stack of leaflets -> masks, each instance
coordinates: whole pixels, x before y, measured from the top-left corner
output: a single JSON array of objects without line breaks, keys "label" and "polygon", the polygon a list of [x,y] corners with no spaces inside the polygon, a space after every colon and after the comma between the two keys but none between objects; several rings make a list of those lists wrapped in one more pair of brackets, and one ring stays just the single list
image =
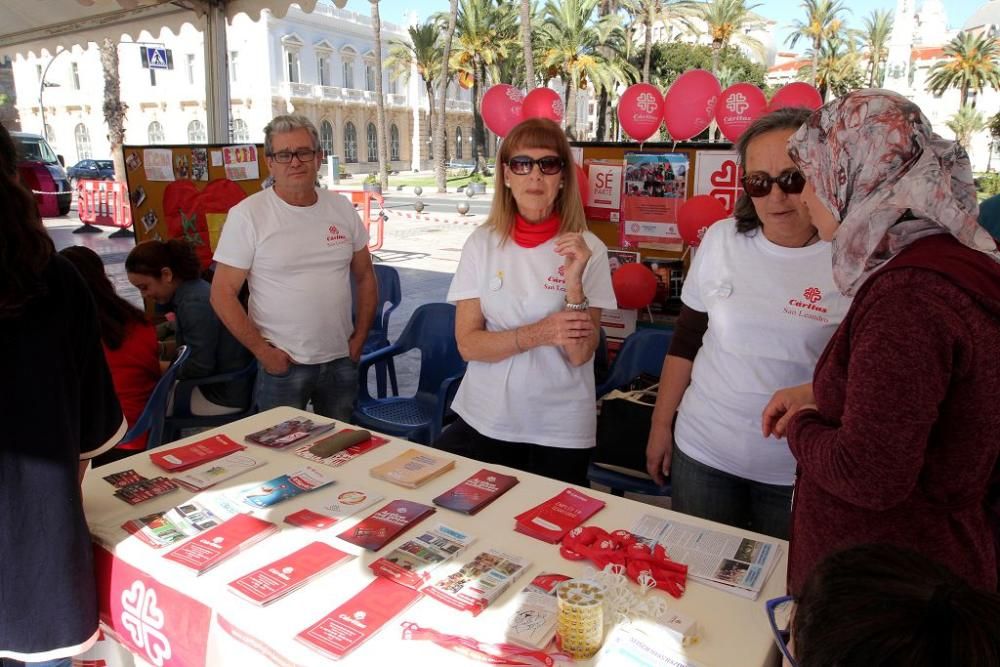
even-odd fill
[{"label": "stack of leaflets", "polygon": [[328,498],[309,505],[305,508],[287,515],[283,518],[286,523],[299,527],[315,530],[323,530],[354,514],[366,509],[382,499],[382,495],[356,487],[339,492],[334,498]]},{"label": "stack of leaflets", "polygon": [[165,547],[214,527],[242,511],[239,507],[231,503],[223,497],[218,497],[210,501],[197,497],[187,502],[165,511],[151,514],[125,522],[121,527],[141,541],[156,549]]},{"label": "stack of leaflets", "polygon": [[371,469],[370,473],[374,478],[382,479],[407,488],[416,488],[452,469],[456,460],[414,449],[409,449],[401,454]]},{"label": "stack of leaflets", "polygon": [[752,599],[757,599],[768,577],[774,569],[780,555],[780,545],[776,542],[764,541],[684,523],[651,515],[643,515],[636,523],[631,532],[650,545],[658,543],[664,547],[671,559],[687,565],[689,578],[709,586]]},{"label": "stack of leaflets", "polygon": [[[321,457],[314,454],[310,451],[313,447],[322,443],[327,438],[322,438],[313,443],[302,444],[293,449],[292,453],[313,462],[319,463],[333,467],[339,467],[359,456],[390,442],[387,438],[373,435],[363,442],[350,446],[329,456]],[[333,434],[335,436],[354,429],[345,429]]]},{"label": "stack of leaflets", "polygon": [[351,528],[338,534],[338,538],[371,551],[378,551],[398,535],[435,512],[433,507],[407,500],[399,499],[390,502]]},{"label": "stack of leaflets", "polygon": [[333,483],[335,480],[324,470],[314,466],[307,466],[299,470],[275,478],[243,490],[240,495],[243,501],[255,507],[263,508],[271,506],[304,493],[310,492]]},{"label": "stack of leaflets", "polygon": [[143,478],[137,481],[116,489],[113,495],[130,504],[134,505],[177,490],[179,486],[171,480],[163,476],[150,479]]},{"label": "stack of leaflets", "polygon": [[475,514],[494,501],[518,483],[518,478],[495,472],[484,468],[479,471],[458,485],[433,499],[436,505],[471,515]]},{"label": "stack of leaflets", "polygon": [[158,449],[149,455],[152,463],[169,472],[180,472],[236,452],[246,450],[245,446],[241,445],[224,435],[218,435],[192,443],[169,449]]},{"label": "stack of leaflets", "polygon": [[178,563],[200,575],[224,561],[278,531],[278,526],[268,521],[254,517],[248,514],[238,514],[165,554],[164,558]]},{"label": "stack of leaflets", "polygon": [[428,582],[432,571],[465,549],[475,538],[443,524],[440,524],[405,542],[386,555],[370,564],[372,571],[377,575],[389,578],[403,585],[416,589]]},{"label": "stack of leaflets", "polygon": [[174,477],[175,481],[190,490],[195,492],[203,490],[248,471],[264,465],[266,461],[257,456],[253,456],[244,452],[236,452],[188,470]]},{"label": "stack of leaflets", "polygon": [[459,610],[468,611],[476,616],[501,595],[530,565],[528,560],[492,549],[478,553],[471,561],[459,566],[450,574],[423,588],[423,593]]},{"label": "stack of leaflets", "polygon": [[505,636],[506,640],[529,647],[541,649],[548,645],[556,633],[558,610],[558,602],[556,596],[556,585],[572,578],[568,576],[554,573],[540,573],[518,595],[514,614],[509,620]]},{"label": "stack of leaflets", "polygon": [[353,557],[322,542],[312,542],[304,547],[280,559],[236,579],[228,584],[229,590],[244,599],[261,606],[266,605],[297,590],[312,580]]},{"label": "stack of leaflets", "polygon": [[580,525],[605,506],[605,502],[586,495],[568,486],[564,491],[539,505],[516,516],[515,530],[540,540],[551,543],[558,543],[571,530]]},{"label": "stack of leaflets", "polygon": [[300,417],[288,420],[245,436],[245,440],[252,443],[271,448],[282,448],[309,437],[323,433],[335,427],[335,422],[323,423],[317,423],[310,419]]}]

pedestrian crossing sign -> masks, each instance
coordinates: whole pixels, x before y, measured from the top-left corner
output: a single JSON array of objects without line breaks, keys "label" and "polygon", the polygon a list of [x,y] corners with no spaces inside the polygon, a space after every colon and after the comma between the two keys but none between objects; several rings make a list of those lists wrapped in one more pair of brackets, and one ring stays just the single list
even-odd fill
[{"label": "pedestrian crossing sign", "polygon": [[153,69],[161,69],[165,70],[169,68],[167,52],[167,48],[155,47],[149,47],[145,47],[146,59],[148,63],[148,68]]}]

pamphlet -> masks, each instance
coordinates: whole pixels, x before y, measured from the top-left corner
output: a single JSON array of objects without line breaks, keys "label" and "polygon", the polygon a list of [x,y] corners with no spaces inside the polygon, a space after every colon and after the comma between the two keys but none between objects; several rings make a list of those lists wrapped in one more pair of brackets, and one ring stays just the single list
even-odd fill
[{"label": "pamphlet", "polygon": [[311,580],[354,557],[322,542],[312,542],[304,547],[286,556],[236,579],[228,584],[229,590],[242,598],[259,605],[266,605],[300,588]]},{"label": "pamphlet", "polygon": [[515,517],[515,530],[540,540],[551,543],[558,543],[571,530],[580,525],[605,506],[605,502],[582,493],[571,487],[568,487],[559,494]]},{"label": "pamphlet", "polygon": [[400,499],[391,501],[353,527],[338,534],[338,538],[371,551],[378,551],[398,535],[436,511],[433,507],[407,500]]},{"label": "pamphlet", "polygon": [[130,504],[134,505],[177,490],[179,486],[171,480],[163,476],[154,478],[140,480],[117,489],[113,495]]},{"label": "pamphlet", "polygon": [[309,492],[333,483],[334,479],[324,470],[314,466],[306,466],[300,470],[274,478],[263,483],[241,491],[241,498],[247,503],[259,508],[269,507],[304,493]]},{"label": "pamphlet", "polygon": [[276,448],[285,447],[306,438],[325,432],[334,428],[336,423],[332,421],[328,423],[316,423],[311,419],[299,417],[281,422],[275,425],[247,435],[245,439],[249,442],[267,447]]},{"label": "pamphlet", "polygon": [[202,574],[227,559],[278,531],[278,526],[272,523],[248,514],[237,514],[231,518],[165,554],[164,558],[178,563],[192,570],[198,575]]},{"label": "pamphlet", "polygon": [[450,574],[423,588],[423,593],[459,610],[468,611],[476,616],[501,595],[531,564],[525,559],[492,549],[478,553],[471,561],[459,566]]},{"label": "pamphlet", "polygon": [[651,515],[643,515],[636,522],[631,532],[650,545],[659,543],[666,549],[671,559],[687,565],[689,578],[712,587],[756,600],[780,557],[779,543],[754,539],[726,532],[713,530]]},{"label": "pamphlet", "polygon": [[471,515],[475,514],[498,498],[518,483],[518,479],[512,476],[499,473],[484,468],[479,471],[458,485],[433,499],[436,505]]},{"label": "pamphlet", "polygon": [[223,497],[213,498],[212,502],[196,497],[185,503],[162,512],[158,512],[125,522],[121,527],[141,541],[156,549],[165,547],[219,525],[242,511],[239,507],[231,503]]},{"label": "pamphlet", "polygon": [[[321,441],[321,439],[314,443],[308,443],[297,446],[291,452],[296,455],[310,461],[333,467],[339,467],[359,456],[388,443],[388,439],[375,435],[367,440],[325,457],[320,457],[311,453],[310,449]],[[337,435],[354,429],[344,429],[333,434]]]},{"label": "pamphlet", "polygon": [[174,480],[186,488],[193,491],[200,491],[237,476],[245,472],[264,465],[266,461],[259,457],[242,452],[235,452],[205,464],[190,469],[175,477]]},{"label": "pamphlet", "polygon": [[455,466],[455,460],[427,452],[411,448],[399,455],[371,469],[370,473],[373,477],[385,480],[407,488],[416,488],[450,470]]},{"label": "pamphlet", "polygon": [[375,574],[386,577],[411,588],[418,589],[429,581],[431,572],[463,550],[476,538],[442,524],[440,524],[401,544],[387,555],[369,564]]},{"label": "pamphlet", "polygon": [[558,610],[558,602],[556,596],[556,587],[559,583],[572,579],[569,576],[555,573],[540,573],[518,594],[515,613],[509,620],[505,636],[506,640],[528,647],[541,649],[548,645],[556,633]]},{"label": "pamphlet", "polygon": [[170,449],[157,449],[149,454],[152,463],[169,472],[180,472],[238,451],[245,450],[245,446],[237,443],[225,435],[218,435]]}]

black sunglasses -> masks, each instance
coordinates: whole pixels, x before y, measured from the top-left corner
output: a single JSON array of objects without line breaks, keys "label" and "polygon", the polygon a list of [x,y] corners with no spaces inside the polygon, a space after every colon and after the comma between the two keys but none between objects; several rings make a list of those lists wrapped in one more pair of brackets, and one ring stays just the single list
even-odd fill
[{"label": "black sunglasses", "polygon": [[531,173],[534,165],[537,164],[542,174],[549,175],[554,175],[559,173],[563,170],[565,163],[562,158],[555,156],[547,156],[537,159],[533,159],[527,156],[515,156],[508,160],[507,165],[514,174],[521,175],[526,175]]},{"label": "black sunglasses", "polygon": [[806,182],[804,176],[798,170],[788,170],[774,177],[762,172],[757,172],[743,176],[741,180],[743,188],[747,195],[753,198],[766,197],[771,191],[773,183],[777,185],[785,194],[800,194],[803,190]]}]

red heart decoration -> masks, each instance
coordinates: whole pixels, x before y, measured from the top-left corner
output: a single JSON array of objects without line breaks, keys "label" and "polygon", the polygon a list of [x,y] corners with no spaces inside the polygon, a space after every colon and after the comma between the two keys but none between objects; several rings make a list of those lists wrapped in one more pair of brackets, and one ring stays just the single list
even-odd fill
[{"label": "red heart decoration", "polygon": [[238,184],[228,179],[218,179],[208,182],[200,192],[194,182],[189,180],[174,181],[165,188],[163,199],[163,206],[168,238],[185,238],[194,248],[204,271],[212,262],[212,252],[206,216],[207,213],[227,213],[232,206],[246,198],[246,194]]}]

